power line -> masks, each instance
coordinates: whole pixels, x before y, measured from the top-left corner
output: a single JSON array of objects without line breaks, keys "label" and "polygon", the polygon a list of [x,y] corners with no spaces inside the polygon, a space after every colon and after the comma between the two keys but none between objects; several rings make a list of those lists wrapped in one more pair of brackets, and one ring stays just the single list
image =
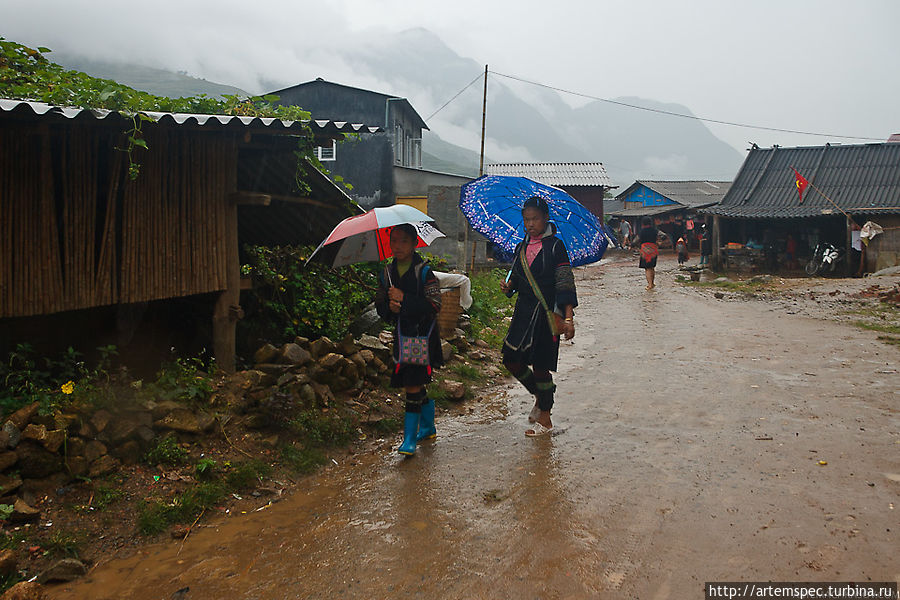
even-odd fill
[{"label": "power line", "polygon": [[859,136],[852,136],[822,133],[787,129],[764,126],[706,118],[670,111],[641,106],[594,96],[557,87],[494,71],[490,71],[491,74],[562,93],[611,104],[644,111],[671,116],[691,119],[703,122],[767,131],[825,137],[883,142],[884,138],[878,138]]},{"label": "power line", "polygon": [[425,119],[426,122],[432,118],[440,112],[458,97],[465,91],[475,83],[481,79],[485,75],[482,73],[478,73],[480,74],[476,77],[433,113]]}]

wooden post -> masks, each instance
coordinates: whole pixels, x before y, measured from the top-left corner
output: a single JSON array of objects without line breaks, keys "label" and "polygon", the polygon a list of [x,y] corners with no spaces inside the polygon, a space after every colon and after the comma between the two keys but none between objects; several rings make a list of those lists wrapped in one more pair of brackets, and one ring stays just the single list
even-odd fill
[{"label": "wooden post", "polygon": [[713,215],[713,222],[712,238],[711,242],[713,247],[713,256],[712,267],[714,271],[720,271],[722,268],[721,241],[720,226],[720,215]]},{"label": "wooden post", "polygon": [[236,357],[236,322],[244,315],[240,303],[240,266],[238,240],[237,201],[239,196],[235,195],[237,183],[237,147],[233,138],[229,142],[229,160],[225,161],[226,196],[220,199],[225,215],[225,247],[224,252],[226,263],[226,288],[219,296],[214,307],[213,320],[213,350],[217,365],[228,374],[234,372]]},{"label": "wooden post", "polygon": [[848,214],[846,217],[846,247],[847,249],[845,255],[845,276],[848,277],[852,276],[852,263],[851,259],[852,251],[852,226],[854,222]]}]

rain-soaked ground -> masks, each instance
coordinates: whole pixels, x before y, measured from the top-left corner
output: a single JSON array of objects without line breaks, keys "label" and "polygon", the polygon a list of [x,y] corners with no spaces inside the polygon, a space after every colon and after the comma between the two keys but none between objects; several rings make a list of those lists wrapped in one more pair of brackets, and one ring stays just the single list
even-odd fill
[{"label": "rain-soaked ground", "polygon": [[673,262],[664,260],[657,290],[645,292],[642,274],[630,260],[580,272],[576,341],[562,346],[554,437],[525,439],[528,397],[516,387],[466,416],[438,418],[439,437],[407,460],[383,449],[352,465],[335,466],[308,480],[308,487],[266,510],[222,521],[194,532],[183,546],[174,542],[148,547],[133,557],[102,563],[81,581],[51,589],[53,598],[155,600],[341,598],[702,598],[704,581],[897,580],[900,576],[900,443],[898,351],[847,325],[787,313],[764,302],[724,302],[672,283]]}]

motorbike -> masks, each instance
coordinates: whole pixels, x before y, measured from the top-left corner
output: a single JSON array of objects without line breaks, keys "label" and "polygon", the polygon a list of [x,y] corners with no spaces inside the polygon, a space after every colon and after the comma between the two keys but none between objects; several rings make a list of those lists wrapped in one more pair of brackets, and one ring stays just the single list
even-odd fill
[{"label": "motorbike", "polygon": [[812,257],[806,265],[806,273],[811,276],[818,275],[827,275],[835,272],[837,265],[843,257],[844,253],[842,250],[829,243],[819,243],[816,247]]}]

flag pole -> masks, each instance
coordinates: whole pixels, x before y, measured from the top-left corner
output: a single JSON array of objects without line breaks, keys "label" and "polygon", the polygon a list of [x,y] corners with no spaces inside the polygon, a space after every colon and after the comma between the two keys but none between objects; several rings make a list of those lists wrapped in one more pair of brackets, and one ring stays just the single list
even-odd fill
[{"label": "flag pole", "polygon": [[[851,223],[857,224],[850,215],[828,196],[818,188],[815,184],[808,180],[807,181],[808,185],[816,191],[831,204],[848,219],[849,219]],[[791,165],[790,168],[796,174],[800,173]]]}]

